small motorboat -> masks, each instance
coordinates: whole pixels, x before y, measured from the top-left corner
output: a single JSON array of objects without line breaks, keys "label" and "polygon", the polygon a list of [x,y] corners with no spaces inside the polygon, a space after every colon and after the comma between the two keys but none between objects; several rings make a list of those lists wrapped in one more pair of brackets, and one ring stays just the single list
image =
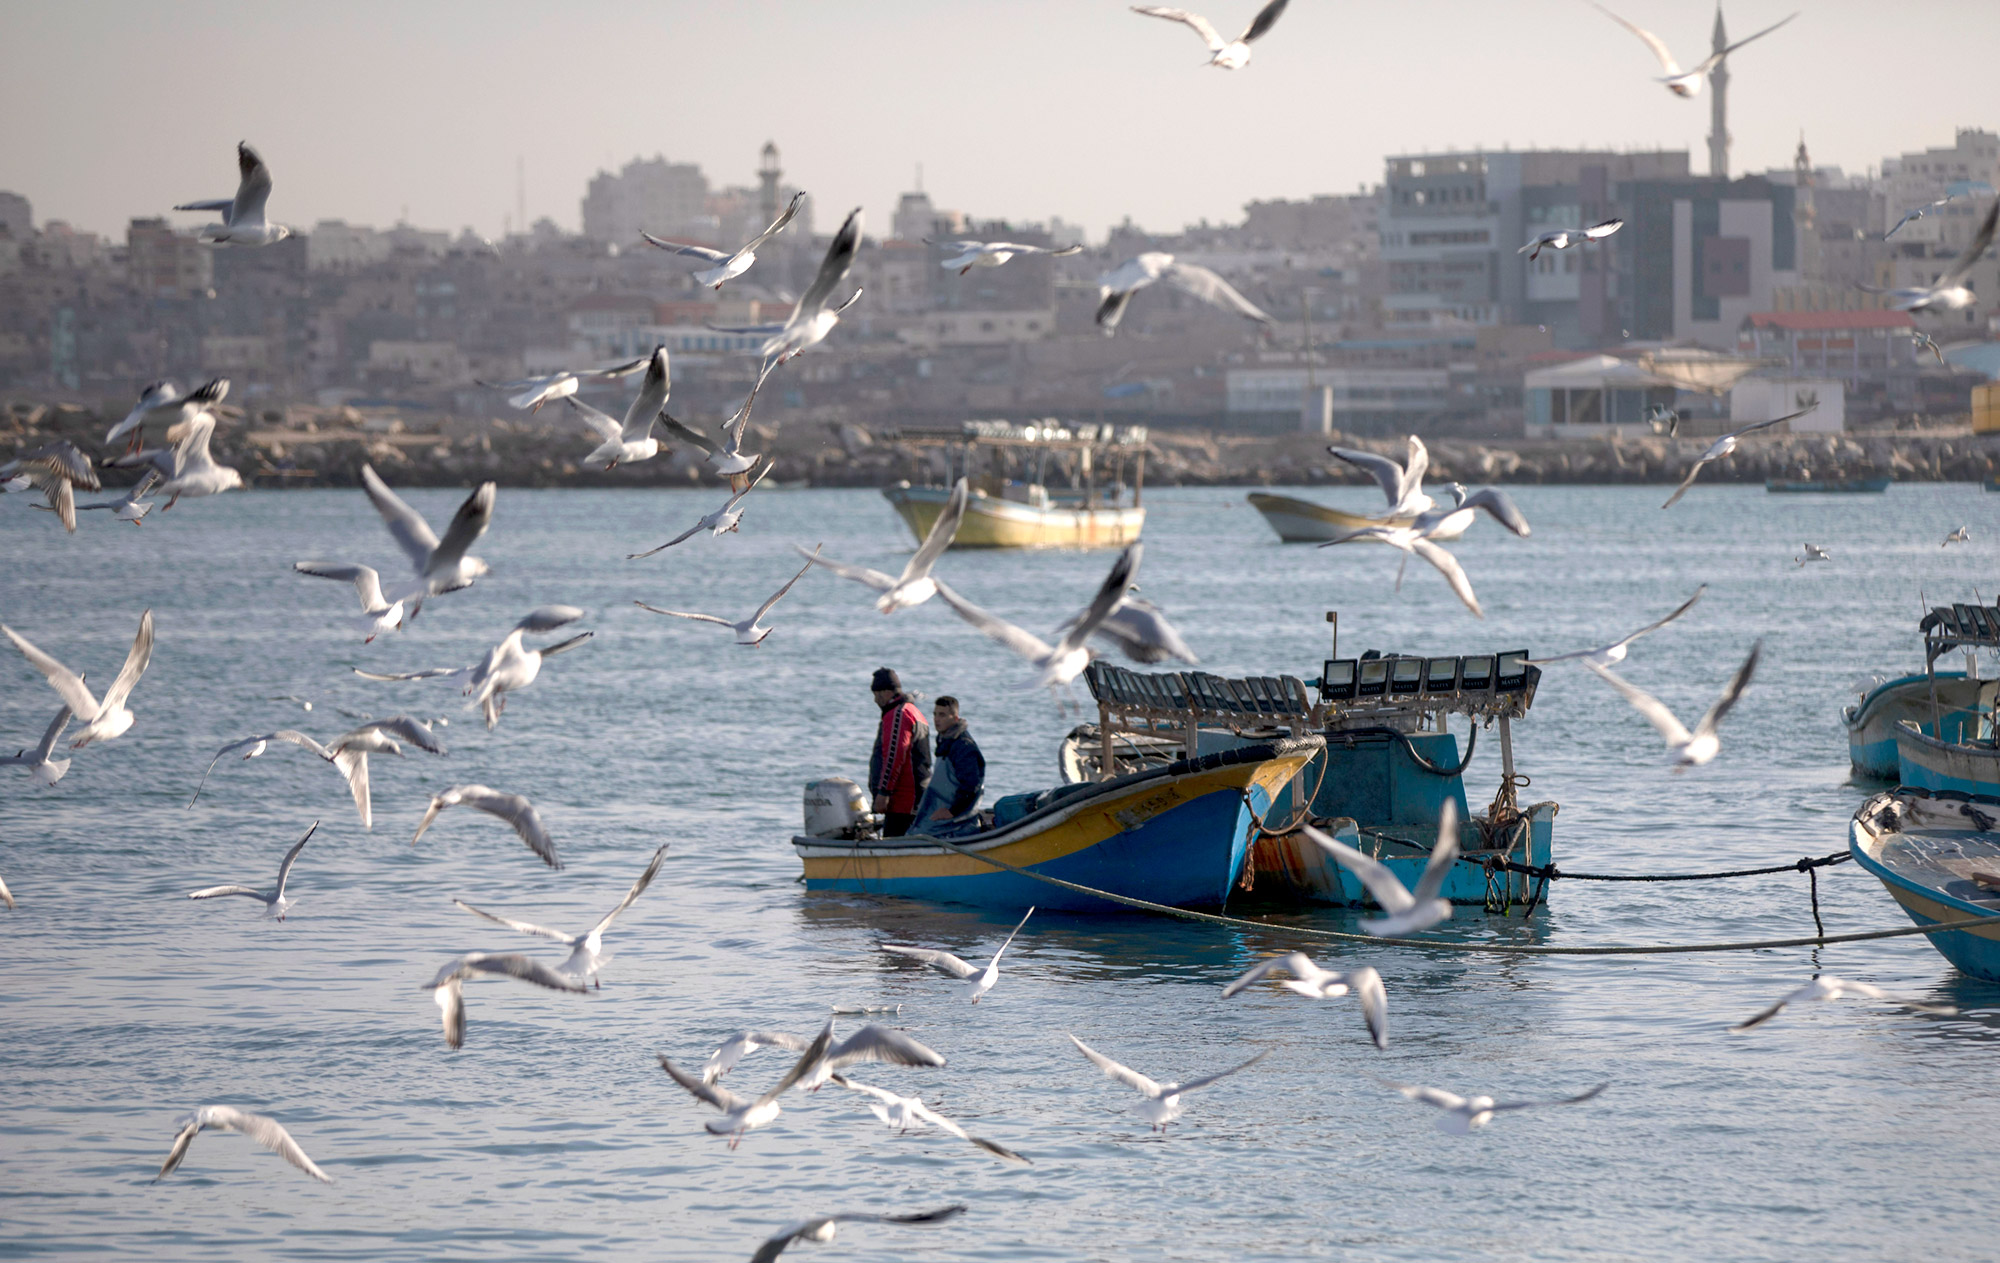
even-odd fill
[{"label": "small motorboat", "polygon": [[[1913,690],[1913,715],[1897,720],[1892,729],[1897,751],[1897,778],[1904,786],[1961,793],[2000,794],[2000,731],[1995,724],[1995,703],[2000,681],[1978,679],[1977,654],[1980,648],[2000,648],[2000,608],[1961,604],[1935,607],[1920,623],[1926,646],[1927,675],[1922,690]],[[1934,677],[1935,659],[1959,648],[1965,651],[1968,670],[1952,689]],[[1947,710],[1947,694],[1958,704]]]},{"label": "small motorboat", "polygon": [[[1332,542],[1356,530],[1379,525],[1406,526],[1412,521],[1412,517],[1380,518],[1340,510],[1292,497],[1262,492],[1251,492],[1247,501],[1259,511],[1284,543],[1312,542],[1319,543]],[[1458,538],[1464,533],[1462,528],[1441,531],[1432,538],[1446,540]]]},{"label": "small motorboat", "polygon": [[[2000,811],[2000,797],[1940,793],[1905,787],[1874,796],[1857,811],[1850,828],[1850,852],[1855,862],[1878,879],[1916,925],[1927,925],[1972,917],[2000,915]],[[1961,972],[1989,981],[2000,981],[2000,923],[1924,936]]]}]

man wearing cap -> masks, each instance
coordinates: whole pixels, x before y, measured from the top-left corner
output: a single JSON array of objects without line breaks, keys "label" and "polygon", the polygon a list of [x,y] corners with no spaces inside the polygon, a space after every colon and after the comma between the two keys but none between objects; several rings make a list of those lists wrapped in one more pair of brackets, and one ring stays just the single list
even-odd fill
[{"label": "man wearing cap", "polygon": [[936,698],[934,707],[936,741],[933,774],[917,808],[913,833],[949,839],[978,831],[979,821],[976,808],[983,791],[985,768],[984,758],[959,712],[958,699],[949,695]]},{"label": "man wearing cap", "polygon": [[930,731],[918,709],[902,690],[896,671],[885,667],[875,670],[870,686],[882,716],[871,758],[869,779],[873,811],[882,816],[882,835],[888,838],[906,835],[915,819],[916,807],[930,779],[932,760]]}]

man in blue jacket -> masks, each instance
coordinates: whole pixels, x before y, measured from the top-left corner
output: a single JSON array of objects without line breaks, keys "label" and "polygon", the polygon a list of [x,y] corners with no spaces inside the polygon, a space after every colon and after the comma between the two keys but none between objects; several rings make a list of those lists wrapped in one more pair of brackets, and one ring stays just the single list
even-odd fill
[{"label": "man in blue jacket", "polygon": [[931,779],[917,810],[911,832],[947,838],[978,832],[977,806],[983,790],[985,761],[960,714],[958,699],[949,695],[938,697],[934,704],[935,741]]}]

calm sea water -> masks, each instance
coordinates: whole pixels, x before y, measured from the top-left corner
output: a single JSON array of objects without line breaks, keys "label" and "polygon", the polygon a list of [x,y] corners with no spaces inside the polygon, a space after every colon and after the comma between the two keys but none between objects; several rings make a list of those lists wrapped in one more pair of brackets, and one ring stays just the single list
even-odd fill
[{"label": "calm sea water", "polygon": [[[796,570],[795,542],[894,571],[911,542],[879,495],[841,491],[759,493],[740,535],[627,562],[721,500],[718,492],[502,492],[479,585],[433,603],[410,629],[363,647],[334,620],[355,611],[347,588],[290,574],[293,559],[358,559],[400,576],[402,561],[358,492],[244,493],[184,504],[135,531],[90,515],[71,539],[17,495],[0,503],[0,618],[101,685],[114,675],[142,608],[155,610],[159,641],[127,737],[84,751],[52,792],[0,768],[0,870],[21,902],[0,927],[0,1255],[367,1259],[746,1259],[763,1236],[810,1213],[970,1204],[971,1214],[937,1230],[854,1227],[798,1256],[852,1259],[1990,1259],[2000,989],[1959,977],[1919,938],[1757,954],[1512,960],[1338,946],[1133,916],[1037,915],[985,1003],[966,1005],[945,978],[875,952],[880,940],[925,941],[983,959],[1011,917],[803,892],[791,847],[805,779],[866,773],[873,667],[893,664],[913,690],[960,695],[998,793],[1050,785],[1065,716],[999,651],[936,604],[883,619],[853,584],[810,575],[777,610],[763,647],[636,609],[633,600],[742,617]],[[1935,600],[1995,598],[1996,498],[1966,486],[1899,486],[1878,497],[1791,497],[1717,485],[1662,513],[1663,488],[1521,488],[1531,540],[1482,522],[1458,548],[1489,613],[1475,622],[1421,564],[1396,596],[1390,550],[1280,546],[1237,490],[1154,492],[1141,581],[1216,671],[1315,675],[1335,608],[1345,651],[1555,651],[1603,642],[1710,586],[1694,615],[1641,645],[1628,674],[1692,720],[1760,635],[1768,655],[1712,766],[1675,776],[1649,726],[1587,673],[1552,669],[1516,741],[1531,800],[1558,800],[1557,857],[1576,870],[1669,872],[1748,866],[1841,850],[1855,805],[1838,713],[1866,673],[1914,669],[1920,588]],[[1013,1169],[937,1133],[892,1135],[845,1093],[801,1098],[732,1154],[654,1057],[693,1063],[744,1026],[813,1032],[831,1005],[902,1004],[898,1023],[951,1058],[948,1070],[869,1072],[1035,1160]],[[1451,933],[1563,944],[1751,939],[1811,932],[1803,876],[1685,885],[1562,885],[1530,929],[1461,909]],[[612,905],[662,841],[672,846],[658,882],[617,925],[601,992],[569,997],[504,982],[471,985],[467,1047],[448,1052],[424,981],[466,950],[559,952],[458,911],[451,898],[577,931]],[[198,806],[186,804],[207,757],[224,741],[289,725],[328,739],[351,724],[336,711],[449,715],[448,756],[374,760],[375,830],[363,831],[336,775],[295,748],[220,766]],[[550,601],[585,607],[594,642],[552,662],[489,734],[446,683],[373,684],[348,672],[470,663],[525,611]],[[951,554],[944,569],[967,595],[1042,630],[1088,599],[1108,554]],[[1261,990],[1224,1003],[1220,986],[1258,957],[1294,946],[1385,974],[1393,1044],[1378,1054],[1350,1005]],[[318,1186],[238,1136],[202,1135],[180,1173],[150,1185],[182,1111],[217,1101],[276,1115],[337,1182]],[[1192,1097],[1185,1120],[1159,1137],[1061,1036],[1066,1030],[1161,1080],[1208,1072],[1270,1046],[1264,1064]],[[1613,1085],[1586,1106],[1509,1115],[1472,1137],[1450,1137],[1370,1075],[1516,1098]],[[1821,968],[1968,1009],[1945,1021],[1849,1002],[1791,1012],[1750,1038],[1723,1029]],[[461,808],[408,844],[429,794],[471,780],[533,797],[569,866],[549,873],[498,822]],[[243,900],[190,904],[185,891],[217,882],[268,883],[285,848],[317,818],[282,925]],[[56,699],[11,649],[0,655],[0,741],[31,745]],[[1904,924],[1872,878],[1843,866],[1820,882],[1830,931]],[[730,1082],[754,1093],[783,1070],[782,1053],[759,1053]],[[1483,746],[1466,779],[1480,802],[1499,780],[1497,746]],[[460,495],[419,491],[408,499],[442,523]],[[1794,566],[1803,540],[1831,548],[1831,565]],[[1973,544],[1938,546],[1961,523]]]}]

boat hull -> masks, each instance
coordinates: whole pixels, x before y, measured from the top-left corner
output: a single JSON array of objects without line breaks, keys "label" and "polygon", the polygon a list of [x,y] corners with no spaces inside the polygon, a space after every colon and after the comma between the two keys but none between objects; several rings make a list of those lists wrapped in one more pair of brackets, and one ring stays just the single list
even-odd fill
[{"label": "boat hull", "polygon": [[[1979,798],[1967,803],[1923,801],[1923,797],[1900,792],[1878,796],[1859,809],[1850,827],[1850,854],[1856,863],[1878,879],[1915,924],[1922,925],[2000,913],[2000,900],[1965,897],[1977,893],[1977,884],[1960,880],[1954,872],[1929,870],[1902,861],[1901,846],[1907,834],[1882,829],[1878,808],[1888,799],[1898,799],[1920,811],[1919,823],[1929,826],[1912,832],[1922,840],[1943,843],[1955,861],[1984,862],[1991,868],[2000,870],[2000,835],[1970,827],[1972,812],[2000,819],[2000,799]],[[1984,980],[2000,982],[2000,926],[1987,926],[1924,936],[1947,960],[1962,972]],[[1960,816],[1955,826],[1950,817],[1955,811]]]},{"label": "boat hull", "polygon": [[[1376,906],[1360,880],[1300,832],[1260,836],[1254,844],[1243,886],[1263,898],[1356,908]],[[1462,824],[1461,845],[1467,859],[1450,868],[1439,894],[1458,905],[1508,906],[1547,899],[1547,889],[1529,875],[1501,870],[1489,872],[1480,861],[1487,852],[1478,819]],[[1396,835],[1371,829],[1364,834],[1350,818],[1331,822],[1324,830],[1341,842],[1375,858],[1388,867],[1407,888],[1415,888],[1429,862],[1428,849],[1389,840]],[[1521,811],[1529,827],[1525,848],[1508,851],[1505,857],[1516,863],[1544,867],[1552,857],[1552,828],[1558,805],[1544,801]]]},{"label": "boat hull", "polygon": [[[1852,771],[1855,778],[1895,782],[1900,774],[1896,742],[1897,725],[1904,720],[1923,722],[1932,720],[1929,679],[1923,673],[1896,678],[1875,687],[1843,716],[1849,739]],[[1939,705],[1947,715],[1970,709],[1976,701],[1979,681],[1966,679],[1963,672],[1941,672],[1936,675]]]},{"label": "boat hull", "polygon": [[[1145,518],[1144,507],[1102,508],[1043,508],[996,498],[974,491],[970,497],[953,543],[952,548],[1097,548],[1122,547],[1139,539]],[[902,485],[887,488],[882,492],[910,528],[917,541],[923,541],[949,499],[949,489]]]},{"label": "boat hull", "polygon": [[[1306,542],[1321,543],[1334,541],[1356,530],[1379,525],[1406,526],[1414,519],[1407,516],[1390,519],[1375,518],[1343,511],[1296,498],[1268,493],[1249,493],[1248,502],[1262,514],[1266,521],[1285,543]],[[1463,535],[1463,528],[1439,531],[1432,538],[1448,540]]]},{"label": "boat hull", "polygon": [[1902,785],[1921,789],[1979,795],[2000,795],[2000,750],[1943,740],[1906,722],[1897,729],[1895,740],[1898,757],[1899,780]]},{"label": "boat hull", "polygon": [[[954,842],[958,846],[1017,868],[1115,894],[1176,907],[1220,907],[1226,902],[1245,862],[1250,839],[1281,789],[1308,763],[1317,742],[1285,742],[1195,760],[1085,788],[1006,826]],[[794,837],[808,890],[875,894],[1013,910],[1032,906],[1094,912],[1110,911],[1119,904],[998,867],[922,839],[848,840]]]}]

